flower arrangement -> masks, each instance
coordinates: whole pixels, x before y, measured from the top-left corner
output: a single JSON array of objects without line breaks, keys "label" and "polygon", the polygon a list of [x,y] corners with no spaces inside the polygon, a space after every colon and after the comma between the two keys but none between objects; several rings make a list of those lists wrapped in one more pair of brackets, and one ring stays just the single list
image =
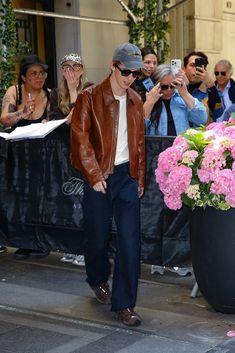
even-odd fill
[{"label": "flower arrangement", "polygon": [[212,123],[206,127],[192,128],[181,134],[175,139],[172,146],[168,148],[159,155],[158,164],[155,174],[160,189],[164,196],[164,201],[168,208],[175,210],[180,209],[183,204],[192,208],[209,206],[222,210],[227,210],[232,207],[235,207],[235,124],[226,122]]}]

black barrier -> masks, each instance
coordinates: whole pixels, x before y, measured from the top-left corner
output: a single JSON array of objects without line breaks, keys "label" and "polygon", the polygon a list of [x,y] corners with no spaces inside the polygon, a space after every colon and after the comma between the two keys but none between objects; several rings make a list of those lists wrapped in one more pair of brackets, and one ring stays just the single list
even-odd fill
[{"label": "black barrier", "polygon": [[[72,168],[69,162],[69,127],[61,126],[43,139],[25,140],[10,142],[0,138],[0,245],[25,248],[56,250],[72,253],[84,253],[84,237],[82,223],[83,219],[81,203],[83,194],[83,182],[80,174]],[[144,196],[141,200],[141,220],[142,258],[143,262],[152,264],[177,265],[189,258],[189,237],[188,214],[187,208],[179,211],[170,211],[164,205],[161,193],[155,181],[155,171],[157,163],[157,158],[160,152],[172,144],[172,137],[146,137],[147,161],[146,187]],[[115,240],[115,227],[113,223],[112,233]]]}]

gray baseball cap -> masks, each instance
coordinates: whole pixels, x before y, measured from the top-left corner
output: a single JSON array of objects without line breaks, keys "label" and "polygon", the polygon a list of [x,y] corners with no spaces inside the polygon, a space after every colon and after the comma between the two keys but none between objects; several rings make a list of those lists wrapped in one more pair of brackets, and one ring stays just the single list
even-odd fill
[{"label": "gray baseball cap", "polygon": [[142,57],[140,49],[135,45],[131,43],[123,43],[115,49],[113,56],[113,61],[119,61],[123,64],[124,64],[126,69],[136,69],[140,68],[144,69],[145,68],[142,61]]}]

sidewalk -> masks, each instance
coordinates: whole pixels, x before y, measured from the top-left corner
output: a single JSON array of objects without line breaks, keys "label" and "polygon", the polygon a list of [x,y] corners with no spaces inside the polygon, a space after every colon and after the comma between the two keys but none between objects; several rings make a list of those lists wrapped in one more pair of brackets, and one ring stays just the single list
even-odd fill
[{"label": "sidewalk", "polygon": [[149,265],[142,265],[142,269],[136,310],[141,316],[143,320],[142,325],[132,329],[124,326],[117,322],[114,313],[109,312],[109,307],[98,304],[85,281],[85,273],[84,268],[60,262],[61,254],[53,253],[45,259],[18,261],[14,260],[13,249],[9,249],[8,253],[0,255],[0,288],[1,292],[0,309],[0,353],[7,353],[98,353],[110,352],[124,353],[131,352],[177,353],[235,353],[235,338],[226,337],[227,332],[235,329],[235,315],[228,315],[217,313],[209,307],[202,297],[191,299],[190,293],[194,283],[194,276],[180,277],[173,273],[167,273],[163,276],[159,275],[151,275]]}]

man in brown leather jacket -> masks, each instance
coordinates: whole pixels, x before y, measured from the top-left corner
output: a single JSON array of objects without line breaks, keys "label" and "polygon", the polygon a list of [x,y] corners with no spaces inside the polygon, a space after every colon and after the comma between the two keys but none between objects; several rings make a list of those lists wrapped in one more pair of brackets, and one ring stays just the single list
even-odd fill
[{"label": "man in brown leather jacket", "polygon": [[[124,325],[135,326],[141,323],[140,317],[133,309],[136,303],[140,256],[140,233],[139,198],[143,195],[144,187],[145,163],[145,147],[143,111],[141,99],[130,87],[134,80],[142,74],[140,70],[144,68],[140,51],[134,44],[124,43],[114,50],[112,63],[110,65],[111,72],[110,76],[96,86],[90,87],[79,95],[73,112],[71,127],[71,157],[72,165],[82,173],[85,178],[83,207],[86,242],[85,257],[87,277],[87,281],[94,292],[98,301],[104,304],[111,304],[111,311],[117,312],[117,317]],[[110,272],[110,265],[108,257],[108,244],[112,219],[114,217],[117,227],[115,264],[112,287],[112,294],[109,288],[108,279]]]}]

